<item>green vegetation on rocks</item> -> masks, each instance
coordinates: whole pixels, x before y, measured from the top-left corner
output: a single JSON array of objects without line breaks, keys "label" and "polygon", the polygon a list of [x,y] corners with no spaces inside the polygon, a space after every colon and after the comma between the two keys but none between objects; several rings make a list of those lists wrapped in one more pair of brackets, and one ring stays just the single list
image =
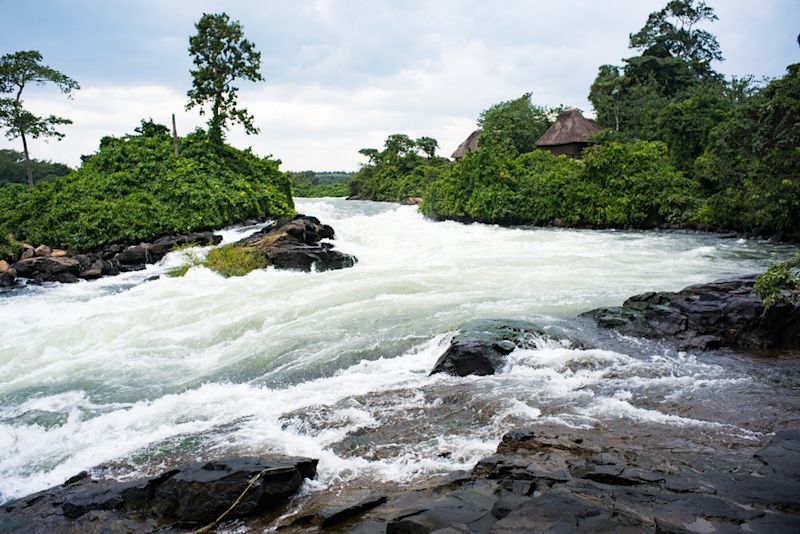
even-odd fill
[{"label": "green vegetation on rocks", "polygon": [[146,240],[166,234],[216,228],[259,216],[286,217],[295,213],[288,178],[278,169],[279,161],[258,157],[249,150],[239,150],[227,145],[210,142],[206,133],[197,131],[180,140],[180,153],[176,156],[166,127],[145,120],[134,135],[102,138],[98,153],[84,158],[83,165],[70,174],[39,184],[31,191],[20,185],[10,185],[0,188],[0,227],[15,233],[19,240],[84,250],[110,243]]},{"label": "green vegetation on rocks", "polygon": [[795,258],[774,264],[757,277],[753,290],[759,297],[767,308],[780,303],[795,304],[800,303],[800,253]]},{"label": "green vegetation on rocks", "polygon": [[234,244],[230,244],[217,248],[211,250],[203,261],[202,265],[226,277],[237,276],[243,276],[256,269],[266,268],[268,264],[266,258],[263,254],[259,254],[253,250],[246,247]]}]

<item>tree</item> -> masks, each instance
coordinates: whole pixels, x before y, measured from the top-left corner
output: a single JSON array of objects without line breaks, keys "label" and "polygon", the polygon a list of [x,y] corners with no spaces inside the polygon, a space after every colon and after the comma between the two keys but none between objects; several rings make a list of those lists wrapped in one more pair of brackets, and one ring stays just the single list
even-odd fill
[{"label": "tree", "polygon": [[435,153],[438,147],[438,141],[432,137],[424,136],[416,139],[415,142],[416,146],[429,158],[435,158]]},{"label": "tree", "polygon": [[551,117],[559,112],[561,108],[551,109],[534,105],[531,101],[531,93],[526,93],[519,98],[494,105],[482,112],[477,123],[482,128],[481,139],[481,146],[489,146],[504,145],[514,149],[520,154],[533,150],[536,142],[552,123]]},{"label": "tree", "polygon": [[697,24],[706,21],[711,22],[718,19],[713,9],[702,0],[671,0],[663,9],[650,14],[644,27],[634,34],[630,34],[630,47],[642,51],[642,56],[673,57],[689,63],[699,73],[710,73],[709,63],[713,60],[722,61],[723,59],[719,44],[715,36],[707,31],[696,28]]},{"label": "tree", "polygon": [[597,76],[591,86],[589,95],[589,99],[596,113],[597,121],[601,126],[611,128],[615,131],[620,131],[620,104],[623,79],[620,73],[619,67],[614,65],[601,65]]},{"label": "tree", "polygon": [[63,93],[70,96],[73,91],[79,89],[78,83],[62,73],[42,64],[42,55],[37,51],[20,51],[0,57],[0,94],[13,94],[13,98],[5,97],[0,99],[0,125],[6,132],[6,136],[10,139],[22,138],[29,189],[33,187],[33,170],[27,140],[42,137],[54,137],[59,140],[65,135],[56,129],[58,125],[72,124],[69,119],[52,115],[45,117],[37,116],[24,108],[22,97],[23,91],[27,85],[43,85],[51,82]]},{"label": "tree", "polygon": [[242,124],[247,134],[256,134],[260,131],[253,124],[254,118],[245,108],[238,108],[238,88],[232,85],[235,80],[241,78],[252,81],[264,81],[260,71],[261,53],[255,50],[254,44],[243,37],[242,27],[238,21],[231,21],[226,13],[219,14],[204,14],[196,24],[197,34],[191,37],[189,50],[196,68],[190,71],[193,78],[192,87],[187,93],[189,99],[186,110],[199,106],[201,116],[207,112],[204,106],[210,105],[211,117],[208,123],[210,139],[219,145],[223,140],[223,131],[227,129],[229,122]]}]

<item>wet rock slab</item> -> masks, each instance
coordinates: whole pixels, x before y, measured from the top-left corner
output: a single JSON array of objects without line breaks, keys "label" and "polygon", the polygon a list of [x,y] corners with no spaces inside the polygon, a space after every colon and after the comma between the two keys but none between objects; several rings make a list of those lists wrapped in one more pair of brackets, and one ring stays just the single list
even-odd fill
[{"label": "wet rock slab", "polygon": [[598,533],[797,532],[800,527],[800,446],[800,430],[780,431],[753,454],[739,454],[726,458],[688,454],[686,450],[642,443],[647,437],[621,431],[617,436],[594,436],[578,430],[548,431],[519,429],[504,436],[496,454],[481,461],[472,472],[437,487],[389,494],[387,502],[330,530],[320,525],[286,525],[285,532],[386,532],[392,534],[447,533],[497,534],[526,533]]},{"label": "wet rock slab", "polygon": [[0,531],[34,533],[69,532],[146,532],[174,527],[201,527],[215,520],[235,502],[254,478],[258,477],[239,503],[225,519],[231,519],[263,514],[286,502],[300,487],[303,479],[315,477],[317,461],[310,458],[278,457],[237,457],[184,465],[151,478],[122,482],[111,480],[92,480],[86,472],[72,478],[60,486],[0,506]]},{"label": "wet rock slab", "polygon": [[688,287],[678,292],[655,292],[645,293],[629,298],[621,307],[601,308],[587,312],[582,315],[594,319],[600,327],[614,329],[625,335],[673,340],[683,349],[713,349],[723,347],[746,349],[800,348],[800,305],[780,304],[765,309],[757,295],[752,291],[755,275]]}]

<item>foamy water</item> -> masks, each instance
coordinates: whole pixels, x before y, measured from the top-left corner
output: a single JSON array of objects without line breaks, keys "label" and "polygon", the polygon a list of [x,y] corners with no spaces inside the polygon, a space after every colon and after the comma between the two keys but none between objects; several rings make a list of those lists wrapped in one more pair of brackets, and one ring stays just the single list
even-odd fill
[{"label": "foamy water", "polygon": [[[456,330],[473,318],[530,318],[546,324],[569,324],[578,313],[602,305],[617,305],[630,295],[647,290],[671,290],[732,275],[753,273],[791,252],[788,247],[691,235],[512,228],[427,221],[413,207],[329,199],[300,200],[297,211],[316,216],[336,229],[336,248],[359,257],[357,267],[339,271],[306,273],[266,270],[227,280],[203,268],[192,268],[184,278],[151,278],[182,262],[181,252],[146,270],[91,282],[31,289],[0,295],[0,502],[57,484],[78,472],[106,462],[122,466],[119,474],[131,476],[170,462],[173,457],[207,457],[231,453],[283,453],[320,458],[320,485],[356,478],[401,482],[470,466],[494,449],[500,436],[516,424],[540,421],[589,428],[611,418],[691,426],[748,438],[749,431],[718,421],[690,417],[670,411],[683,394],[720,395],[746,378],[686,354],[676,354],[633,341],[625,351],[584,350],[548,341],[510,355],[505,369],[496,376],[459,378],[427,375]],[[223,231],[226,242],[235,241],[257,227]]]}]

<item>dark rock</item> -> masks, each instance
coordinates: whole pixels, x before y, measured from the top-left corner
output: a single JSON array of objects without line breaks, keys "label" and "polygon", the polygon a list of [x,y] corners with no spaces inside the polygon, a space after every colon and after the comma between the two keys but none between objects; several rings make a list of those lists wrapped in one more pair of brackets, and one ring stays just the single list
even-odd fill
[{"label": "dark rock", "polygon": [[320,518],[322,527],[329,527],[335,525],[359,515],[380,505],[387,501],[387,496],[382,494],[376,494],[369,490],[362,490],[345,495],[339,496],[335,505],[329,506],[318,511],[316,515]]},{"label": "dark rock", "polygon": [[0,273],[0,287],[11,287],[15,286],[16,282],[16,270],[12,268],[7,269],[9,270]]},{"label": "dark rock", "polygon": [[17,523],[24,532],[42,532],[85,531],[90,524],[92,531],[153,531],[157,521],[162,525],[203,525],[213,521],[229,508],[246,489],[251,480],[258,477],[239,503],[227,517],[233,519],[266,512],[282,504],[299,489],[303,479],[315,477],[317,460],[303,458],[281,457],[236,457],[216,461],[184,465],[151,478],[124,482],[109,480],[92,480],[85,472],[69,479],[62,485],[4,505],[0,518],[0,525]]},{"label": "dark rock", "polygon": [[63,281],[77,281],[76,275],[80,269],[80,263],[75,259],[68,257],[35,256],[15,263],[12,267],[17,272],[17,276],[23,277],[38,282]]},{"label": "dark rock", "polygon": [[495,491],[498,483],[491,481],[476,481],[466,483],[445,496],[426,502],[421,502],[416,507],[403,511],[389,522],[386,529],[386,534],[407,534],[428,533],[438,529],[453,528],[464,524],[473,533],[489,532],[496,519],[492,514],[492,510],[497,502]]},{"label": "dark rock", "polygon": [[119,262],[120,266],[143,265],[149,262],[149,251],[150,245],[146,243],[142,243],[134,246],[129,246],[116,256],[117,261]]},{"label": "dark rock", "polygon": [[282,502],[298,490],[303,479],[316,472],[316,461],[294,458],[263,459],[255,457],[238,457],[200,464],[192,464],[178,468],[176,473],[167,479],[155,489],[153,498],[149,504],[149,510],[160,518],[175,519],[181,522],[203,523],[212,521],[225,511],[241,494],[254,476],[261,474],[260,478],[231,513],[230,518],[242,517],[263,512]]},{"label": "dark rock", "polygon": [[505,356],[517,348],[530,348],[535,346],[535,338],[548,338],[550,336],[534,323],[516,320],[474,320],[465,324],[454,338],[446,351],[437,361],[431,373],[446,373],[458,376],[477,375],[490,375],[495,373],[504,365]]},{"label": "dark rock", "polygon": [[222,237],[214,234],[213,232],[194,232],[196,233],[183,234],[160,237],[148,245],[147,254],[151,262],[160,261],[166,254],[179,247],[191,245],[198,246],[204,246],[215,245],[222,241]]},{"label": "dark rock", "polygon": [[307,272],[313,269],[321,271],[353,267],[357,261],[355,257],[336,251],[331,243],[320,243],[324,239],[332,239],[335,233],[330,226],[322,224],[314,217],[299,215],[291,219],[281,220],[239,242],[240,246],[253,250],[264,257],[267,264],[280,269],[302,270]]},{"label": "dark rock", "polygon": [[95,279],[99,278],[103,276],[103,272],[104,262],[101,260],[97,260],[79,272],[77,276],[83,279]]},{"label": "dark rock", "polygon": [[629,513],[609,502],[597,502],[597,500],[573,493],[565,489],[551,491],[536,499],[530,500],[498,522],[492,532],[497,534],[554,533],[628,533],[655,532],[654,525],[646,520]]},{"label": "dark rock", "polygon": [[752,276],[687,287],[678,293],[646,293],[632,297],[625,302],[622,307],[596,309],[582,314],[594,319],[600,327],[614,329],[626,335],[651,338],[663,338],[676,341],[680,348],[705,350],[726,347],[745,349],[800,348],[800,305],[778,304],[766,310],[752,289],[756,276]]}]

